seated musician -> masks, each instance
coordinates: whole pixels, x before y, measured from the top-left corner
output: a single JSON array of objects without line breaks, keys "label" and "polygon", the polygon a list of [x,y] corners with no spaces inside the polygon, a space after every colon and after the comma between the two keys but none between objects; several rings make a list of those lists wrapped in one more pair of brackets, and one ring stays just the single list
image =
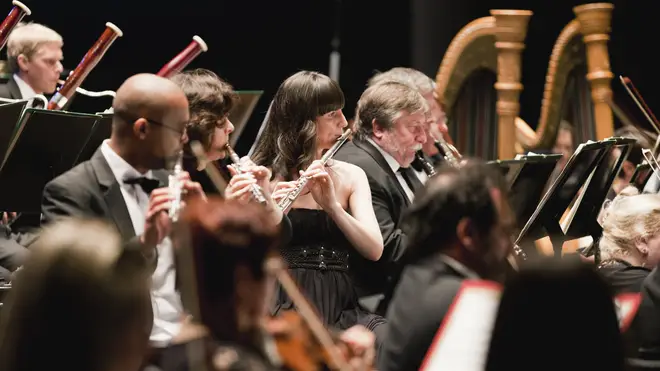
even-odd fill
[{"label": "seated musician", "polygon": [[[269,318],[269,306],[274,295],[275,273],[269,263],[279,261],[282,230],[257,203],[246,204],[233,200],[227,201],[212,197],[208,202],[191,202],[183,211],[182,220],[190,229],[189,246],[176,246],[180,257],[189,253],[190,259],[177,259],[177,270],[181,276],[181,290],[185,305],[191,313],[199,313],[195,320],[205,326],[207,332],[204,337],[207,344],[203,349],[212,350],[203,357],[191,357],[191,370],[205,369],[212,370],[274,370],[290,366],[289,361],[308,357],[307,351],[313,352],[315,339],[297,339],[306,331],[296,329],[294,323]],[[348,361],[357,361],[373,352],[373,337],[367,332],[347,331],[340,336],[355,354],[355,358]],[[277,339],[279,334],[284,343],[293,344],[300,340],[300,348],[273,347],[272,341]],[[194,350],[199,343],[195,343],[188,348]],[[206,368],[199,367],[200,362],[206,364]]]},{"label": "seated musician", "polygon": [[[221,79],[214,72],[204,69],[198,69],[190,71],[185,71],[176,75],[171,78],[185,93],[189,103],[190,121],[185,129],[189,140],[184,146],[184,155],[183,168],[189,173],[192,180],[201,184],[205,194],[213,194],[219,192],[204,171],[205,164],[200,164],[190,149],[190,143],[197,140],[203,145],[207,160],[212,164],[216,164],[218,160],[227,157],[226,148],[230,135],[233,131],[234,127],[228,116],[238,98],[231,85]],[[233,177],[224,193],[226,198],[238,198],[247,200],[251,195],[249,191],[249,186],[254,183],[258,184],[266,197],[270,200],[268,210],[276,223],[285,222],[283,237],[287,242],[291,234],[291,227],[288,219],[275,204],[270,197],[270,171],[264,167],[257,167],[250,161],[241,165],[244,173],[239,175],[232,166],[227,167]]]},{"label": "seated musician", "polygon": [[[187,341],[181,334],[185,334],[184,314],[179,295],[175,288],[175,275],[170,236],[171,225],[167,212],[170,208],[172,196],[167,186],[169,172],[162,170],[177,160],[186,140],[185,127],[189,120],[189,109],[186,97],[179,87],[170,80],[150,74],[138,74],[127,79],[116,92],[112,107],[114,111],[111,137],[102,143],[91,159],[80,164],[56,178],[45,186],[42,202],[43,223],[48,223],[63,217],[99,217],[112,222],[127,243],[127,248],[138,249],[152,265],[154,272],[152,282],[152,302],[154,309],[154,324],[150,339],[153,350],[153,365],[163,367],[164,360],[176,363],[178,358],[185,358],[184,346],[176,346]],[[186,193],[184,199],[197,197],[206,198],[199,183],[190,181],[188,173],[182,172],[180,180]]]},{"label": "seated musician", "polygon": [[[607,198],[611,200],[623,189],[629,185],[637,166],[643,162],[644,158],[642,153],[642,149],[652,149],[655,143],[654,134],[629,126],[625,126],[616,130],[614,134],[615,137],[620,137],[636,139],[628,156],[623,163],[620,171],[617,175],[609,192]],[[616,148],[613,154],[617,158],[620,154],[620,149]]]},{"label": "seated musician", "polygon": [[375,263],[356,256],[351,261],[355,285],[359,295],[364,298],[363,305],[382,306],[376,310],[378,314],[384,315],[388,300],[381,300],[380,304],[366,303],[372,298],[387,297],[397,275],[396,266],[406,245],[407,236],[401,229],[403,211],[412,203],[415,192],[424,187],[411,165],[416,153],[427,140],[425,129],[428,107],[425,99],[417,90],[406,84],[390,81],[385,81],[368,88],[361,96],[356,109],[356,121],[357,132],[352,141],[345,144],[335,155],[336,159],[356,165],[366,173],[371,192],[371,203],[377,219],[384,242],[383,256]]},{"label": "seated musician", "polygon": [[660,195],[654,194],[640,194],[636,187],[628,186],[619,193],[604,211],[601,224],[603,228],[603,233],[599,243],[601,262],[598,267],[600,272],[611,285],[616,293],[631,292],[639,292],[643,282],[650,272],[660,261]]},{"label": "seated musician", "polygon": [[31,99],[38,94],[53,94],[57,87],[57,83],[63,70],[62,62],[63,56],[62,48],[64,40],[57,32],[43,25],[34,23],[18,24],[9,36],[7,44],[7,63],[11,76],[6,84],[0,85],[0,97],[12,99]]},{"label": "seated musician", "polygon": [[[349,163],[332,159],[324,164],[321,160],[324,152],[335,145],[347,126],[347,122],[342,112],[345,97],[337,83],[324,74],[308,71],[301,71],[291,76],[281,84],[274,98],[270,112],[252,158],[256,164],[271,168],[276,185],[272,197],[279,202],[297,189],[296,185],[301,176],[310,177],[309,182],[299,191],[288,212],[293,231],[292,239],[283,252],[289,266],[291,274],[320,314],[325,325],[344,330],[359,324],[372,330],[383,323],[383,318],[361,308],[351,275],[355,271],[349,260],[351,256],[359,256],[372,262],[380,258],[383,250],[383,242],[370,198],[369,184],[363,170]],[[280,289],[277,293],[273,310],[275,315],[296,308],[286,292]],[[230,183],[238,182],[235,176]]]},{"label": "seated musician", "polygon": [[431,178],[422,191],[417,194],[415,201],[406,212],[404,229],[409,237],[408,246],[404,256],[405,267],[395,291],[387,316],[388,323],[378,356],[377,367],[380,371],[409,370],[418,370],[426,353],[463,280],[472,279],[492,280],[501,275],[507,267],[506,258],[512,251],[511,237],[515,221],[506,197],[506,187],[500,173],[482,161],[466,161],[460,169],[448,166],[441,167],[435,177]]},{"label": "seated musician", "polygon": [[16,278],[0,315],[0,368],[4,371],[41,371],[49,369],[100,371],[136,371],[140,368],[148,342],[148,334],[152,324],[149,291],[151,271],[139,254],[133,255],[122,248],[121,239],[112,226],[98,220],[82,219],[68,219],[44,228],[40,239],[31,246],[31,254]]},{"label": "seated musician", "polygon": [[[45,26],[34,23],[17,25],[9,36],[7,44],[7,65],[11,76],[6,83],[0,85],[0,98],[15,99],[31,99],[38,94],[49,94],[54,93],[62,70],[62,37],[55,31]],[[0,282],[9,280],[10,273],[20,266],[25,260],[27,253],[25,246],[30,238],[12,233],[9,223],[15,213],[4,213],[0,211],[1,217],[6,220],[0,222]],[[32,104],[37,104],[41,101],[37,100]]]},{"label": "seated musician", "polygon": [[[443,157],[436,145],[437,136],[440,136],[448,132],[444,110],[436,98],[435,87],[435,82],[422,72],[411,68],[401,67],[395,67],[385,72],[377,74],[368,81],[368,87],[384,81],[395,81],[407,84],[419,91],[426,100],[429,106],[429,116],[426,125],[426,130],[427,140],[422,147],[423,152],[436,167],[444,161]],[[412,163],[422,180],[426,180],[422,169],[417,164],[417,159]]]}]

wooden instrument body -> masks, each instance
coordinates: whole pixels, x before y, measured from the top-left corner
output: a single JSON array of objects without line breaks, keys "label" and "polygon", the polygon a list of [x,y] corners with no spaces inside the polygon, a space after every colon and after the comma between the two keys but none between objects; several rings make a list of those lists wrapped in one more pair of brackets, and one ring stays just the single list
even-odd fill
[{"label": "wooden instrument body", "polygon": [[532,12],[527,10],[491,10],[491,16],[476,19],[461,29],[451,42],[443,59],[436,76],[436,97],[445,108],[448,119],[448,124],[456,147],[460,153],[488,159],[505,159],[515,157],[515,127],[519,109],[518,97],[524,86],[520,83],[521,67],[521,53],[524,48],[524,41]]},{"label": "wooden instrument body", "polygon": [[117,38],[122,36],[121,30],[111,23],[107,23],[106,28],[101,36],[89,50],[78,65],[68,77],[55,95],[51,99],[48,105],[48,110],[60,110],[64,108],[69,99],[73,96],[84,80],[93,69],[104,55],[108,49]]},{"label": "wooden instrument body", "polygon": [[535,132],[523,120],[519,121],[519,130],[525,134],[519,135],[521,150],[550,149],[555,143],[561,120],[566,119],[573,125],[576,137],[572,139],[575,144],[591,140],[601,140],[612,136],[614,129],[612,111],[607,102],[612,97],[611,80],[613,76],[610,66],[607,44],[611,27],[612,3],[595,3],[578,6],[573,9],[576,17],[564,27],[556,41],[550,58],[543,97],[540,119]]},{"label": "wooden instrument body", "polygon": [[160,70],[156,75],[163,77],[168,78],[180,72],[198,56],[203,52],[207,52],[208,48],[205,42],[198,36],[194,36],[192,42],[187,47],[164,66]]},{"label": "wooden instrument body", "polygon": [[7,17],[3,21],[0,25],[0,49],[4,48],[8,40],[9,36],[12,31],[25,16],[31,14],[30,9],[19,1],[14,0],[13,3],[14,5]]}]

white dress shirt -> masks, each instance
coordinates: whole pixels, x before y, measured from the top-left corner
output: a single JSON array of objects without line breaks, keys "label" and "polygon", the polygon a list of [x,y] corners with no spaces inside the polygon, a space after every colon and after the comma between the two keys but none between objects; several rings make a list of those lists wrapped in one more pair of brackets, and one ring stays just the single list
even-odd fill
[{"label": "white dress shirt", "polygon": [[[175,280],[174,254],[170,238],[165,238],[158,246],[158,259],[156,269],[152,276],[151,298],[154,317],[154,321],[150,338],[153,347],[165,347],[171,342],[172,338],[179,334],[184,316],[184,311],[180,296],[176,289]],[[115,177],[120,185],[121,192],[128,210],[136,235],[141,235],[144,231],[146,215],[148,210],[149,196],[138,184],[124,184],[124,179],[144,176],[148,178],[152,177],[151,171],[141,174],[123,159],[113,151],[106,139],[101,147],[102,153]]]},{"label": "white dress shirt", "polygon": [[388,153],[383,149],[374,141],[370,138],[365,139],[375,147],[376,147],[391,168],[395,175],[398,181],[401,185],[405,192],[411,202],[414,200],[414,193],[405,180],[402,174],[398,170],[402,167],[393,156]]}]

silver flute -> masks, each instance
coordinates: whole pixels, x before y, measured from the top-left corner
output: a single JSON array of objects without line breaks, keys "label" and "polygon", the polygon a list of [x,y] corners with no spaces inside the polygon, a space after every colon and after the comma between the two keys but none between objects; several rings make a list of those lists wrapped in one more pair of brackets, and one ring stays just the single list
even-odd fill
[{"label": "silver flute", "polygon": [[[239,175],[245,172],[240,165],[240,159],[236,152],[233,150],[229,144],[226,145],[226,150],[230,159],[234,164],[234,168]],[[260,187],[256,184],[251,184],[250,188],[253,198],[258,202],[262,204],[266,204],[267,200],[262,191]]]},{"label": "silver flute", "polygon": [[[285,196],[278,204],[283,213],[287,213],[295,201],[300,195],[308,182],[310,178],[305,176],[302,176],[297,180],[296,187]],[[336,143],[323,155],[320,161],[324,166],[347,140],[352,133],[351,129],[349,128],[338,138]]]},{"label": "silver flute", "polygon": [[178,221],[182,205],[183,186],[184,182],[180,179],[180,175],[183,171],[182,163],[183,161],[183,150],[178,155],[177,161],[172,172],[169,176],[169,192],[173,199],[171,202],[171,205],[168,211],[168,216],[173,223]]}]

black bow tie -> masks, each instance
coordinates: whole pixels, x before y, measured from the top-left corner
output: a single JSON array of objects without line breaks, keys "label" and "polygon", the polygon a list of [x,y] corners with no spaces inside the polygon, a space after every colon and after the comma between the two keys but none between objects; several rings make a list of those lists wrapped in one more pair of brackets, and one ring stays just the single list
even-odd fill
[{"label": "black bow tie", "polygon": [[138,185],[144,190],[149,196],[153,190],[160,187],[160,180],[152,179],[144,177],[134,177],[132,178],[128,178],[124,180],[124,184],[133,185]]}]

